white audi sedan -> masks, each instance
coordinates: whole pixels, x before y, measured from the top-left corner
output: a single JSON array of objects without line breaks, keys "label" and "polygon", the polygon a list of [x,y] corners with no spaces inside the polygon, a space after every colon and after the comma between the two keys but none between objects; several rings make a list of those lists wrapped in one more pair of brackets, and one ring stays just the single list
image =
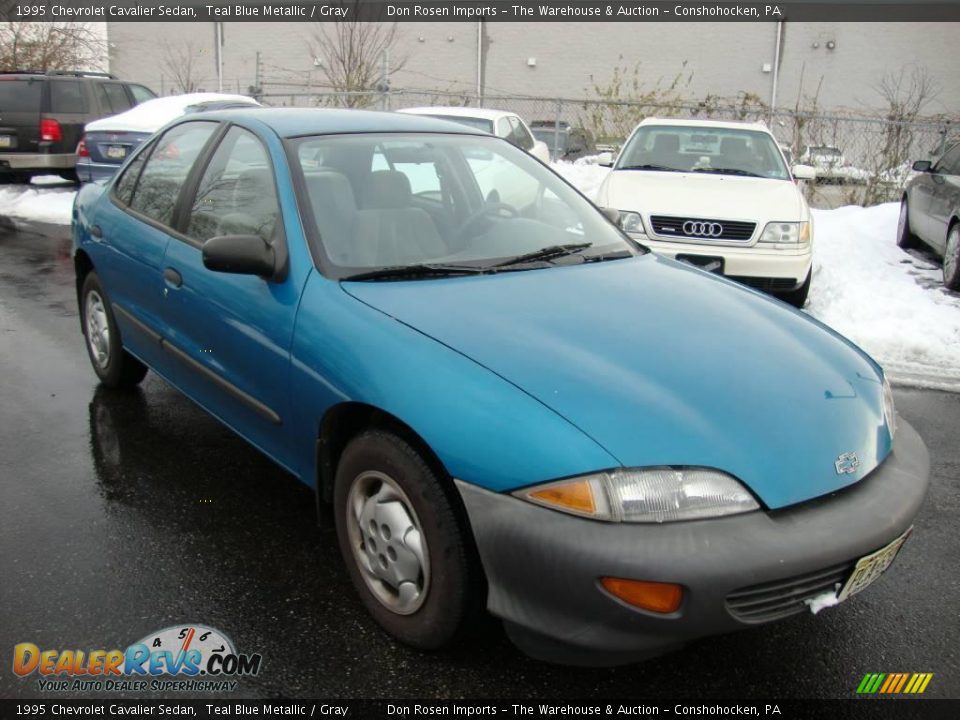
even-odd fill
[{"label": "white audi sedan", "polygon": [[798,307],[803,307],[809,291],[812,261],[813,223],[809,208],[796,181],[815,177],[815,169],[800,164],[789,169],[782,151],[771,132],[763,124],[726,121],[651,119],[642,121],[628,139],[598,192],[598,206],[619,210],[619,224],[631,236],[656,251],[696,265],[773,294]]}]

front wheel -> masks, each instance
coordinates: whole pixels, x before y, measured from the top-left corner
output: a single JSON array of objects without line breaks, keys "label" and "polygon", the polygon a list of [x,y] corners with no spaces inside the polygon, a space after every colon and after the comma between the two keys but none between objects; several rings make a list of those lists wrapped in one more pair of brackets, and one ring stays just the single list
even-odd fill
[{"label": "front wheel", "polygon": [[960,291],[960,222],[955,222],[948,231],[946,245],[943,260],[943,272],[944,284],[947,289],[954,291]]},{"label": "front wheel", "polygon": [[478,573],[464,525],[455,509],[455,490],[441,479],[407,442],[385,431],[368,431],[353,439],[344,450],[337,471],[334,497],[336,528],[341,552],[353,583],[367,609],[384,629],[402,642],[420,649],[437,649],[449,644],[476,609],[481,594],[474,589]]},{"label": "front wheel", "polygon": [[140,383],[146,374],[147,367],[123,349],[115,319],[105,292],[95,272],[90,272],[84,280],[81,291],[80,302],[82,326],[89,357],[94,370],[103,385],[110,388],[131,388]]},{"label": "front wheel", "polygon": [[897,237],[897,245],[904,250],[918,247],[918,239],[911,230],[909,222],[908,204],[905,196],[901,202],[898,222]]}]

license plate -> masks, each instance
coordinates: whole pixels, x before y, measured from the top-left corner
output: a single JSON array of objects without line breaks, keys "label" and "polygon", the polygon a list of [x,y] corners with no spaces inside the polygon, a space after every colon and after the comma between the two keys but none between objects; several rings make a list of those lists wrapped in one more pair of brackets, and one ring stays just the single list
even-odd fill
[{"label": "license plate", "polygon": [[858,561],[850,577],[841,590],[838,596],[838,601],[843,601],[866,588],[881,576],[885,570],[892,564],[902,546],[912,531],[912,526],[898,538],[883,548],[873,553],[863,557]]},{"label": "license plate", "polygon": [[11,136],[7,135],[0,135],[0,148],[8,148],[12,146],[12,140]]},{"label": "license plate", "polygon": [[108,146],[106,149],[105,156],[110,159],[124,159],[127,151],[126,147],[122,146]]}]

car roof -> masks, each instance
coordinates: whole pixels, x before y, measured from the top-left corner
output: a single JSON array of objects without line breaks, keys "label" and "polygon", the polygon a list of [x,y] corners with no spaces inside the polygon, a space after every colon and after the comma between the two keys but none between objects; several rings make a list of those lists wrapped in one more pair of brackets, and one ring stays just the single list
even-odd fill
[{"label": "car roof", "polygon": [[471,107],[453,106],[430,106],[424,107],[406,108],[396,111],[401,113],[425,115],[435,115],[439,114],[456,117],[465,117],[478,118],[490,120],[496,120],[503,117],[514,116],[517,114],[507,111]]},{"label": "car roof", "polygon": [[203,117],[208,118],[238,121],[249,119],[258,121],[269,127],[281,137],[285,138],[312,135],[374,133],[434,133],[488,136],[488,133],[451,122],[408,114],[350,109],[257,108],[253,109],[230,109],[202,113]]},{"label": "car roof", "polygon": [[718,120],[680,119],[651,117],[641,121],[637,127],[654,126],[669,126],[682,127],[754,130],[769,133],[769,129],[765,124],[757,122]]}]

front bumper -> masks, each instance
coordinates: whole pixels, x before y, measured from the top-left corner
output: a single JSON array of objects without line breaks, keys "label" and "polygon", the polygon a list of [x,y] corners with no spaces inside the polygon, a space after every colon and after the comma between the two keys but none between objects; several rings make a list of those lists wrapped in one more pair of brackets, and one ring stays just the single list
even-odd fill
[{"label": "front bumper", "polygon": [[777,289],[794,289],[802,285],[811,269],[812,259],[812,247],[810,243],[794,248],[779,248],[765,247],[757,244],[747,247],[666,241],[659,241],[646,236],[634,235],[635,239],[660,254],[675,258],[679,255],[706,257],[722,257],[724,261],[723,275],[733,277],[793,280],[792,286]]},{"label": "front bumper", "polygon": [[[893,451],[879,467],[857,484],[838,493],[775,512],[761,511],[719,519],[659,524],[612,524],[578,518],[456,481],[468,513],[489,586],[488,609],[503,620],[511,639],[528,654],[548,661],[582,665],[614,665],[650,657],[700,637],[742,629],[768,620],[748,620],[730,610],[728,595],[761,584],[852,566],[857,559],[890,543],[910,526],[928,489],[929,461],[926,447],[913,428],[900,419]],[[676,583],[685,587],[683,604],[675,614],[659,615],[628,606],[605,592],[598,583],[601,576]]]}]

